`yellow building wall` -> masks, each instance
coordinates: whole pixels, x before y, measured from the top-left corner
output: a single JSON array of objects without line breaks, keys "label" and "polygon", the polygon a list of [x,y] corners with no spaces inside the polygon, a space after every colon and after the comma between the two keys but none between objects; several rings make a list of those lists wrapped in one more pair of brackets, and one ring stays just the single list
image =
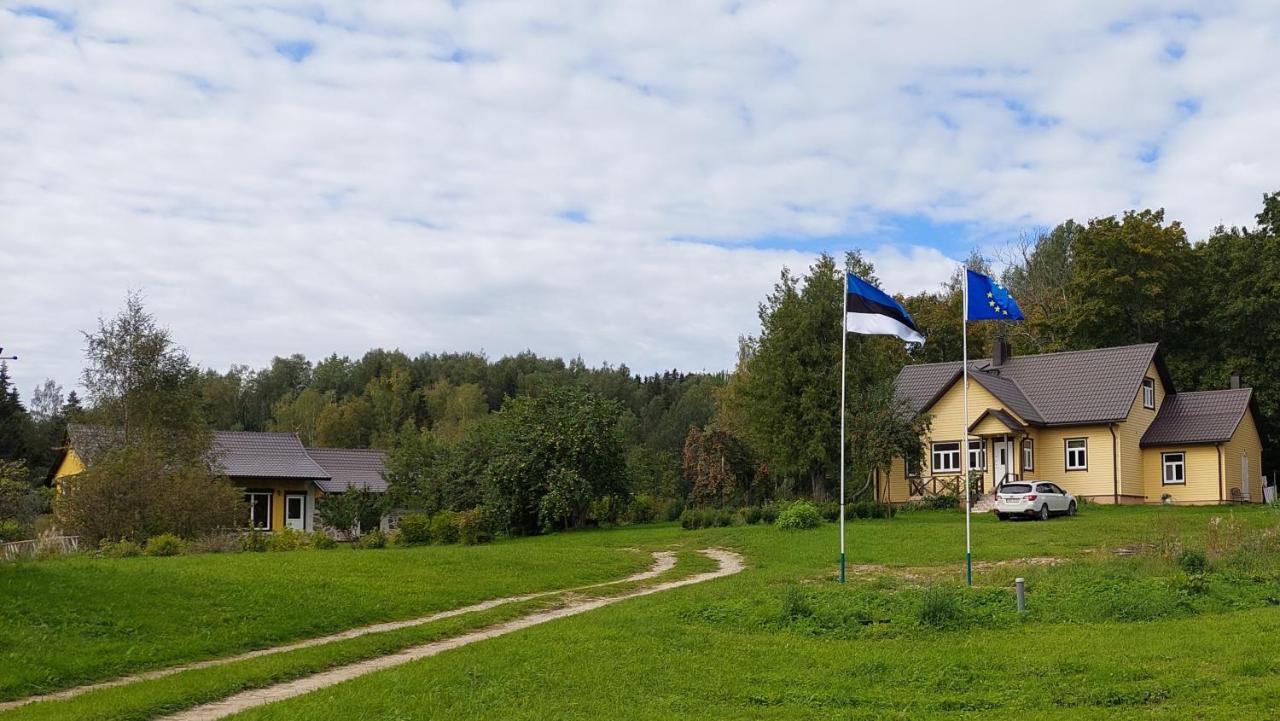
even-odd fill
[{"label": "yellow building wall", "polygon": [[68,449],[53,476],[55,492],[62,493],[62,488],[61,479],[78,474],[84,471],[85,467],[81,459],[73,449]]},{"label": "yellow building wall", "polygon": [[[932,466],[931,443],[953,441],[962,443],[961,468],[967,464],[967,454],[962,444],[965,432],[963,386],[962,382],[957,382],[927,411],[931,417],[930,431],[925,439],[925,456],[922,472],[930,475],[934,474]],[[1024,422],[1017,414],[1004,407],[998,399],[979,384],[971,379],[968,393],[969,422],[971,423],[989,408],[1001,409],[1020,422]],[[987,467],[984,473],[985,486],[989,489],[993,483],[994,465],[989,442],[984,440],[984,446],[987,450]],[[937,475],[955,476],[961,473],[943,472]]]},{"label": "yellow building wall", "polygon": [[312,489],[310,482],[298,480],[266,479],[239,479],[234,480],[235,484],[247,491],[252,490],[258,491],[267,490],[272,491],[271,526],[269,530],[279,530],[285,528],[284,511],[285,492],[309,492],[313,497],[318,496],[318,492]]},{"label": "yellow building wall", "polygon": [[[1170,493],[1175,504],[1217,504],[1220,498],[1218,445],[1213,444],[1199,444],[1201,445],[1154,447],[1147,448],[1142,451],[1145,495],[1149,502],[1160,503],[1164,493]],[[1163,461],[1162,454],[1168,452],[1185,452],[1185,484],[1163,485]]]},{"label": "yellow building wall", "polygon": [[[1054,482],[1072,494],[1110,503],[1114,494],[1113,471],[1113,442],[1111,433],[1107,425],[1092,426],[1039,428],[1033,436],[1035,440],[1035,462],[1034,471],[1025,473],[1027,478]],[[1085,438],[1087,442],[1087,470],[1066,470],[1066,439]]]},{"label": "yellow building wall", "polygon": [[1012,434],[1013,432],[999,420],[992,416],[988,416],[972,430],[973,435],[999,435],[1007,433]]},{"label": "yellow building wall", "polygon": [[[1143,406],[1141,385],[1133,398],[1127,419],[1119,423],[1116,427],[1120,494],[1131,501],[1153,500],[1148,491],[1145,454],[1140,444],[1142,438],[1154,420],[1168,392],[1153,362],[1148,367],[1146,376],[1155,380],[1155,409],[1148,409]],[[1157,493],[1154,500],[1158,500],[1161,494]]]},{"label": "yellow building wall", "polygon": [[1234,500],[1230,489],[1237,488],[1244,489],[1242,474],[1243,467],[1242,458],[1247,457],[1249,461],[1249,495],[1246,499],[1253,502],[1262,502],[1262,442],[1251,412],[1246,411],[1232,438],[1223,448],[1223,459],[1225,486],[1225,500]]}]

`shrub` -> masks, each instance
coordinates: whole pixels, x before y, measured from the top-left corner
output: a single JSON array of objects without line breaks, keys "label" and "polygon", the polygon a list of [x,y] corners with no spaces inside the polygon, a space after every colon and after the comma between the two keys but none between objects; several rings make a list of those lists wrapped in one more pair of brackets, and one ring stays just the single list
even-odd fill
[{"label": "shrub", "polygon": [[954,494],[945,493],[926,496],[909,504],[912,510],[946,510],[959,508],[961,499],[959,494]]},{"label": "shrub", "polygon": [[712,523],[718,527],[728,527],[734,524],[735,515],[733,511],[726,508],[716,509],[712,517]]},{"label": "shrub", "polygon": [[378,549],[385,548],[387,544],[387,537],[381,530],[375,529],[362,534],[353,542],[353,547],[359,549]]},{"label": "shrub", "polygon": [[658,515],[658,500],[653,496],[642,494],[636,494],[629,502],[623,515],[623,520],[628,523],[648,523],[654,521]]},{"label": "shrub", "polygon": [[104,557],[113,558],[120,558],[140,556],[143,550],[141,545],[133,541],[126,539],[121,539],[117,541],[112,541],[108,539],[103,539],[99,545],[100,552]]},{"label": "shrub", "polygon": [[892,505],[880,503],[875,501],[858,501],[847,505],[846,510],[847,517],[866,519],[891,518],[896,514],[896,509]]},{"label": "shrub", "polygon": [[430,523],[430,535],[433,542],[444,544],[449,544],[459,542],[457,513],[453,511],[442,511],[432,516]]},{"label": "shrub", "polygon": [[477,507],[472,509],[458,513],[456,519],[457,539],[465,545],[474,545],[487,542],[492,540],[490,514],[486,508]]},{"label": "shrub", "polygon": [[780,509],[777,503],[772,502],[761,506],[761,518],[760,522],[771,525],[777,521]]},{"label": "shrub", "polygon": [[320,532],[315,532],[311,538],[311,547],[317,550],[328,550],[336,548],[338,544],[337,540],[326,533]]},{"label": "shrub", "polygon": [[833,501],[824,502],[818,506],[819,513],[823,519],[828,522],[834,522],[839,520],[840,514],[840,503]]},{"label": "shrub", "polygon": [[1204,552],[1196,549],[1183,549],[1177,558],[1177,563],[1180,569],[1188,574],[1202,574],[1208,569],[1208,561]]},{"label": "shrub", "polygon": [[432,539],[432,527],[431,520],[426,514],[416,513],[406,515],[401,517],[399,523],[400,540],[405,544],[409,545],[430,543]]},{"label": "shrub", "polygon": [[747,524],[754,525],[761,522],[763,515],[762,510],[756,506],[750,506],[743,510],[743,521]]},{"label": "shrub", "polygon": [[238,536],[226,533],[214,533],[202,537],[188,544],[188,552],[195,553],[224,553],[242,550]]},{"label": "shrub", "polygon": [[779,513],[776,522],[778,528],[784,530],[800,530],[817,528],[822,523],[822,518],[817,508],[811,501],[796,501],[782,509]]},{"label": "shrub", "polygon": [[8,542],[22,540],[24,534],[22,525],[17,520],[11,519],[0,521],[0,542]]},{"label": "shrub", "polygon": [[268,538],[268,551],[290,551],[308,548],[310,544],[310,538],[307,533],[300,531],[286,528],[275,532]]},{"label": "shrub", "polygon": [[268,550],[268,540],[265,534],[257,530],[253,530],[240,537],[239,542],[240,551],[251,552],[264,552]]},{"label": "shrub", "polygon": [[153,536],[147,540],[145,549],[148,556],[176,556],[186,551],[186,544],[184,540],[173,534],[167,533]]},{"label": "shrub", "polygon": [[700,509],[687,508],[683,510],[678,519],[683,529],[690,530],[703,528],[703,513]]},{"label": "shrub", "polygon": [[917,620],[923,625],[941,629],[955,625],[960,619],[962,611],[959,596],[954,589],[948,586],[934,585],[926,588],[917,615]]},{"label": "shrub", "polygon": [[663,521],[677,521],[685,510],[685,506],[683,501],[678,499],[667,499],[660,515]]},{"label": "shrub", "polygon": [[622,517],[624,510],[624,504],[617,496],[607,495],[591,501],[588,512],[589,517],[599,525],[617,525]]},{"label": "shrub", "polygon": [[385,545],[391,547],[397,547],[407,545],[403,539],[401,532],[397,529],[393,529],[385,534]]}]

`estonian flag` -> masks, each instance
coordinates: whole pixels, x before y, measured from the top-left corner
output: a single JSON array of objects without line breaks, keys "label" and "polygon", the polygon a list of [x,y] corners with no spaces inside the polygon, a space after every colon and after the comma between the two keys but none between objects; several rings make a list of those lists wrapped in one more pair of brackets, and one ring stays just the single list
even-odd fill
[{"label": "estonian flag", "polygon": [[1016,302],[1004,288],[992,278],[966,268],[967,296],[966,320],[970,321],[991,319],[1013,321],[1024,320],[1024,316]]},{"label": "estonian flag", "polygon": [[847,274],[846,314],[846,331],[864,334],[896,336],[906,341],[923,344],[925,340],[907,311],[890,296],[854,275]]}]

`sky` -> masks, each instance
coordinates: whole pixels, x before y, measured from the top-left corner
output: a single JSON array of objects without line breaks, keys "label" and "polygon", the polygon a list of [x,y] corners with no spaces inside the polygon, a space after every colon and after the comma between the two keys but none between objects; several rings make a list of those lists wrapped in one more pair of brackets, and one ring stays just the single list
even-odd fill
[{"label": "sky", "polygon": [[1162,207],[1197,239],[1217,225],[1251,224],[1264,192],[1280,190],[1280,80],[1280,7],[1273,2],[856,2],[851,0],[576,2],[505,1],[301,3],[0,1],[0,342],[24,399],[47,376],[73,388],[83,360],[83,337],[133,289],[201,366],[266,365],[274,355],[359,355],[374,346],[410,353],[474,350],[496,357],[522,350],[652,371],[732,368],[739,335],[758,332],[757,307],[785,265],[802,271],[821,250],[865,249],[890,293],[935,289],[973,248],[991,254],[1012,240],[1071,218],[1082,221],[1142,207]]}]

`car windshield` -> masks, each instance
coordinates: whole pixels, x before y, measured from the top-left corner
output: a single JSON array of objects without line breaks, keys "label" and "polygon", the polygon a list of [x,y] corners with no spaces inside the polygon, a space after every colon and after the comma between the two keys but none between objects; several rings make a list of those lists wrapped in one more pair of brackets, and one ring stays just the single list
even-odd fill
[{"label": "car windshield", "polygon": [[1011,483],[1001,487],[999,492],[1006,494],[1023,494],[1031,492],[1031,485],[1022,483]]}]

